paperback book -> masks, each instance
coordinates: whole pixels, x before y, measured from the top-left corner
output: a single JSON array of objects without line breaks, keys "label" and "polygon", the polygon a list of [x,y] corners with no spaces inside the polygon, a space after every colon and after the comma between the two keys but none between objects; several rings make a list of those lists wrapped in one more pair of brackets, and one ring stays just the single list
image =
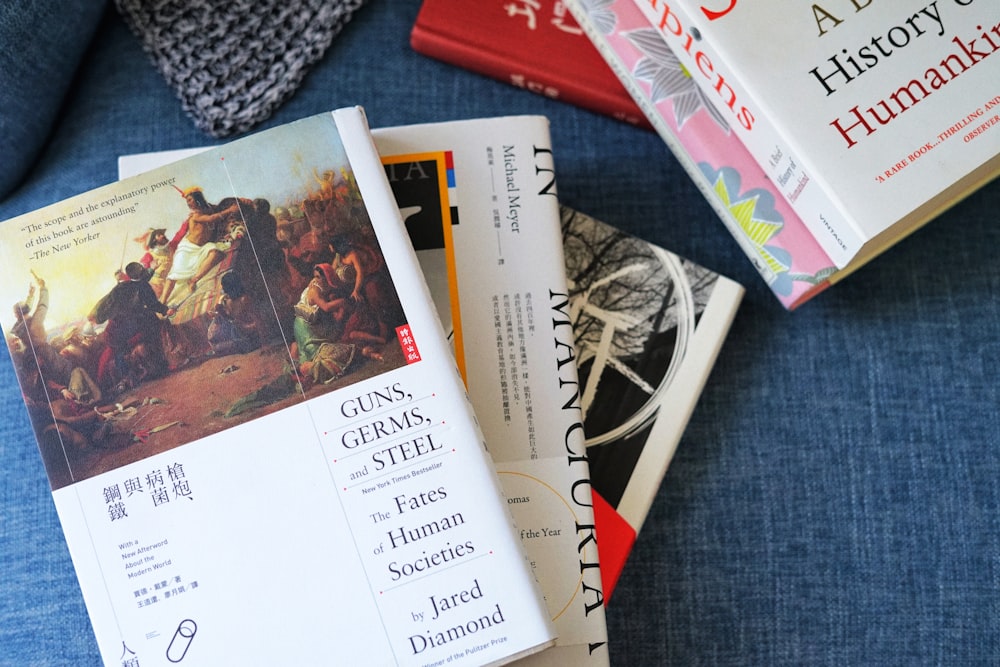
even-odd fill
[{"label": "paperback book", "polygon": [[[1,321],[104,664],[308,664],[329,659],[346,664],[501,664],[550,647],[555,634],[399,213],[361,109],[351,107],[284,125],[9,220],[0,229],[4,273],[0,289],[15,311]],[[276,212],[299,209],[320,259],[305,276],[290,262]]]},{"label": "paperback book", "polygon": [[566,0],[568,5],[592,42],[639,105],[673,154],[781,303],[789,310],[801,305],[838,279],[838,270],[773,183],[731,130],[727,119],[719,115],[665,41],[661,32],[653,28],[632,0]]},{"label": "paperback book", "polygon": [[731,326],[745,291],[738,283],[576,210],[562,207],[562,229],[569,286],[570,306],[579,371],[587,450],[590,460],[605,598],[609,600]]},{"label": "paperback book", "polygon": [[1000,174],[1000,58],[1000,19],[996,3],[956,0],[802,5],[792,8],[780,1],[707,3],[690,0],[633,0],[653,28],[657,29],[718,114],[723,117],[796,212],[838,269],[847,274]]},{"label": "paperback book", "polygon": [[562,0],[532,0],[527,2],[442,0],[424,0],[411,32],[411,47],[419,53],[504,82],[549,98],[564,101],[636,125],[648,126],[646,119],[626,92],[616,82],[615,76],[592,47]]}]

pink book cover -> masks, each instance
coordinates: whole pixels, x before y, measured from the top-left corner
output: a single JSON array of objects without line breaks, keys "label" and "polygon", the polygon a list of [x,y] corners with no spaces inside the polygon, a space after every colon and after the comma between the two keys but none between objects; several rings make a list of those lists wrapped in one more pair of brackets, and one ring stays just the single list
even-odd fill
[{"label": "pink book cover", "polygon": [[568,3],[602,54],[630,90],[664,139],[694,179],[782,304],[791,310],[827,287],[836,271],[835,266],[736,136],[732,134],[726,122],[703,97],[702,93],[661,37],[631,0],[577,0]]}]

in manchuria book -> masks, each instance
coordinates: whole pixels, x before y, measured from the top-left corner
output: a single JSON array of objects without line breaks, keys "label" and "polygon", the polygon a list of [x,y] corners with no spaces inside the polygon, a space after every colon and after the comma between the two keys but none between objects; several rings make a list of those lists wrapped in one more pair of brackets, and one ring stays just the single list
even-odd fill
[{"label": "in manchuria book", "polygon": [[589,37],[636,100],[667,145],[784,307],[794,308],[816,295],[837,278],[836,268],[767,175],[732,132],[728,120],[716,111],[657,29],[652,28],[632,0],[571,0],[568,4]]},{"label": "in manchuria book", "polygon": [[547,119],[540,116],[514,116],[376,129],[372,132],[446,330],[452,333],[455,354],[531,564],[540,584],[559,636],[556,646],[525,660],[529,665],[608,665],[608,656],[600,550],[595,522],[566,275],[563,263],[555,163]]},{"label": "in manchuria book", "polygon": [[577,353],[588,457],[590,461],[605,595],[609,598],[650,508],[731,325],[743,295],[743,288],[731,280],[566,206],[562,210],[562,229],[569,286],[570,310]]}]

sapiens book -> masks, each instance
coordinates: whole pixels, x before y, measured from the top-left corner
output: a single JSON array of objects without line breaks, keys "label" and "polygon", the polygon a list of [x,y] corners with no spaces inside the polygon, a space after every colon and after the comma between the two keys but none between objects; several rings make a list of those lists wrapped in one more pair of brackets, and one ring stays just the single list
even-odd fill
[{"label": "sapiens book", "polygon": [[[283,125],[9,220],[0,227],[3,274],[0,290],[14,312],[0,318],[56,504],[104,664],[501,664],[552,646],[555,634],[385,175],[361,109],[348,108]],[[289,265],[275,212],[293,207],[302,213],[319,256],[306,276]],[[166,263],[151,260],[179,227],[186,229]]]},{"label": "sapiens book", "polygon": [[614,75],[593,48],[561,0],[533,0],[529,2],[464,2],[460,0],[424,0],[411,31],[410,42],[413,49],[424,55],[498,80],[552,99],[564,101],[617,119],[630,124],[648,126],[647,121],[627,93],[617,83]]},{"label": "sapiens book", "polygon": [[580,25],[641,108],[663,140],[780,302],[788,309],[794,309],[840,278],[836,268],[777,188],[730,129],[728,121],[715,111],[682,63],[673,54],[660,31],[654,29],[632,0],[565,0]]},{"label": "sapiens book", "polygon": [[744,293],[743,287],[730,279],[565,205],[561,214],[571,313],[580,378],[587,451],[590,461],[605,598],[610,598],[736,315]]},{"label": "sapiens book", "polygon": [[[553,153],[547,118],[537,116],[511,116],[373,129],[374,139],[416,255],[465,382],[511,510],[558,635],[557,646],[518,662],[541,665],[606,665],[609,661],[602,575],[586,453],[572,331],[570,326]],[[293,231],[301,213],[292,207],[277,210],[278,229],[288,229],[288,258],[310,264],[310,238]],[[134,174],[203,150],[195,148],[119,157],[119,174]]]},{"label": "sapiens book", "polygon": [[1000,27],[996,3],[966,0],[803,4],[794,8],[778,1],[717,3],[689,0],[633,0],[654,28],[658,29],[704,94],[773,181],[838,269],[847,274],[1000,174],[1000,93],[994,84],[1000,77]]},{"label": "sapiens book", "polygon": [[373,129],[373,134],[392,187],[453,348],[519,532],[558,633],[557,645],[520,663],[538,665],[607,665],[609,661],[598,535],[601,528],[595,521],[565,269],[563,262],[556,171],[548,120],[540,116],[513,116]]}]

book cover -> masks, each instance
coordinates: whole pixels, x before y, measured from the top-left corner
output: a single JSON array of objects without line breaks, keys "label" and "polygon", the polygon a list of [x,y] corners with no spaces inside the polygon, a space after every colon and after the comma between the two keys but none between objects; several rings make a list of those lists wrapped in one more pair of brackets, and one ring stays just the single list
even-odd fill
[{"label": "book cover", "polygon": [[580,212],[564,207],[562,211],[562,230],[570,293],[570,306],[580,377],[587,449],[590,460],[605,598],[610,598],[731,325],[745,291],[738,283]]},{"label": "book cover", "polygon": [[[0,229],[4,272],[0,290],[14,312],[0,319],[51,484],[52,493],[105,664],[307,664],[334,659],[345,664],[503,663],[548,647],[555,635],[401,219],[361,110],[354,107],[284,125],[9,220]],[[303,214],[317,253],[309,275],[293,276],[275,213],[291,207]],[[164,268],[154,257],[177,228],[186,229]]]},{"label": "book cover", "polygon": [[781,1],[710,3],[687,0],[634,0],[652,26],[659,30],[691,76],[783,194],[838,268],[853,270],[1000,173],[1000,93],[994,84],[1000,77],[1000,20],[996,4],[969,0],[801,5],[791,9]]},{"label": "book cover", "polygon": [[648,119],[781,303],[789,310],[799,306],[839,278],[835,267],[785,199],[729,127],[729,122],[717,112],[668,46],[661,32],[652,28],[632,0],[566,0],[580,25],[644,112]]},{"label": "book cover", "polygon": [[540,116],[515,116],[373,129],[374,138],[446,331],[451,332],[454,351],[525,548],[559,636],[555,647],[528,658],[523,664],[554,665],[607,665],[609,660],[599,550],[587,460],[570,307],[562,248],[555,168],[548,121]]},{"label": "book cover", "polygon": [[630,97],[616,82],[616,78],[593,48],[561,0],[552,0],[465,2],[461,0],[424,0],[411,32],[411,47],[419,53],[490,77],[549,98],[561,100],[636,125],[647,126],[647,121]]}]

